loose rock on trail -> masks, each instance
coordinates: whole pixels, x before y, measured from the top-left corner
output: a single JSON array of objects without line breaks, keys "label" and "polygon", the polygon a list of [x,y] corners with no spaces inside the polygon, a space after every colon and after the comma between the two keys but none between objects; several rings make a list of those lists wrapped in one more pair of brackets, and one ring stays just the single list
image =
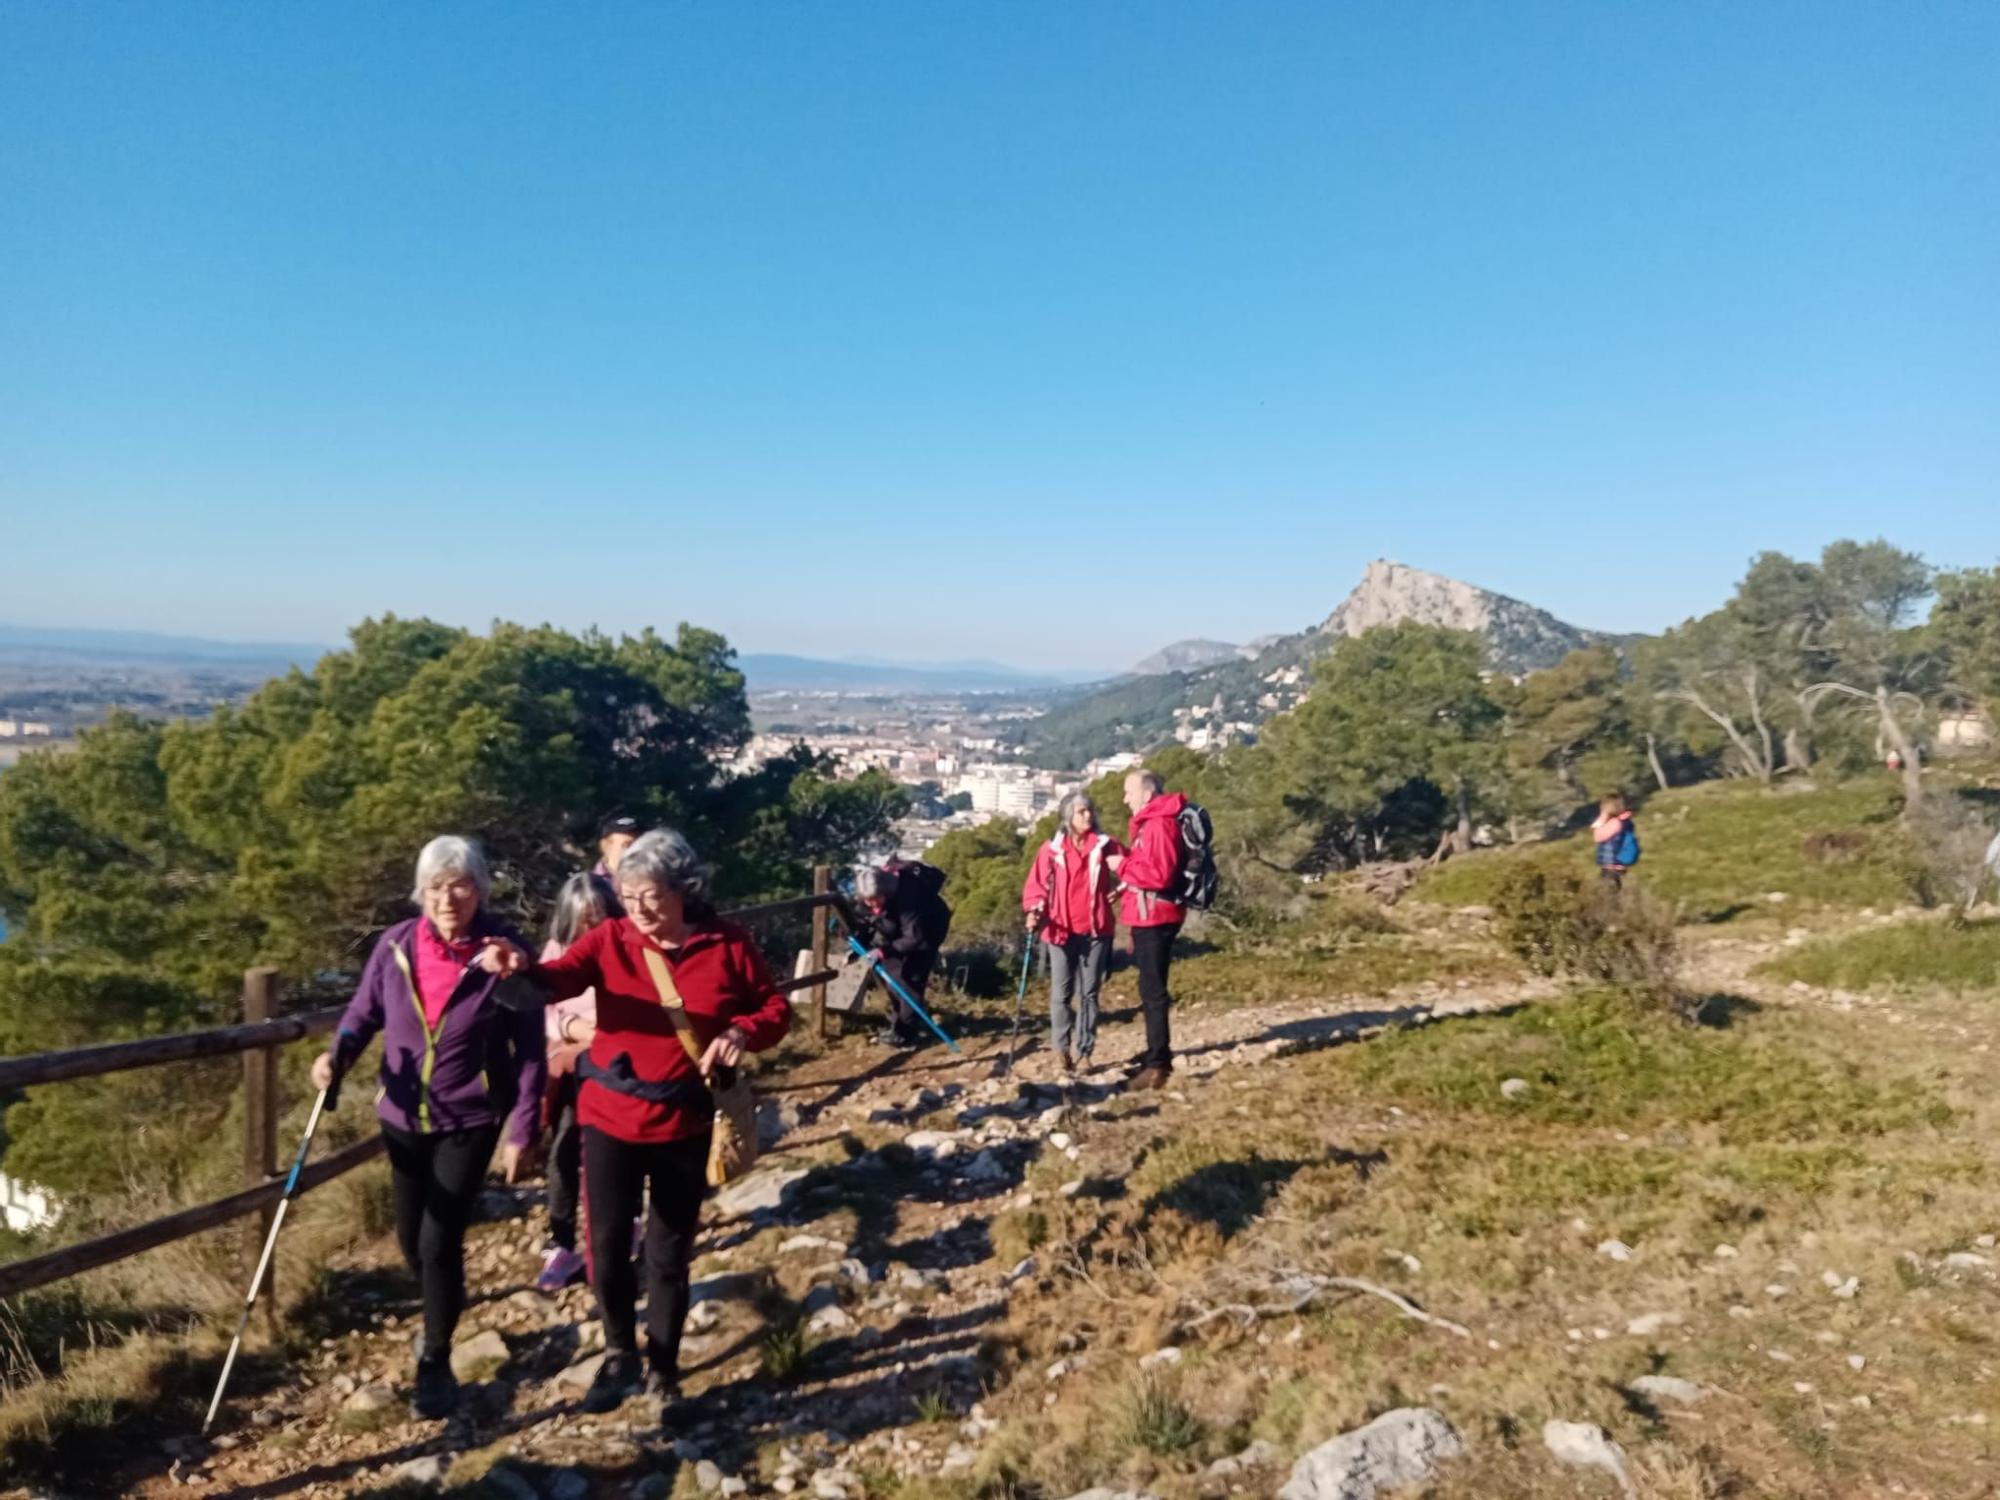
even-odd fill
[{"label": "loose rock on trail", "polygon": [[[967,1474],[998,1423],[982,1405],[981,1342],[1001,1327],[1013,1283],[1039,1273],[1033,1258],[1003,1264],[987,1233],[997,1214],[1036,1201],[1024,1178],[1038,1158],[1062,1158],[1063,1197],[1083,1180],[1075,1126],[1116,1098],[1140,1028],[1106,1026],[1096,1065],[1071,1083],[1059,1078],[1045,1049],[1025,1053],[1009,1076],[998,1076],[1005,1038],[958,1058],[939,1049],[884,1055],[847,1047],[766,1080],[772,1152],[752,1176],[718,1194],[706,1208],[682,1362],[686,1398],[665,1415],[639,1398],[606,1417],[586,1418],[577,1405],[604,1347],[587,1286],[545,1296],[532,1289],[545,1227],[539,1188],[489,1188],[467,1246],[468,1305],[453,1357],[466,1388],[460,1411],[446,1423],[410,1421],[406,1397],[420,1312],[379,1260],[331,1273],[349,1326],[265,1392],[235,1401],[221,1443],[191,1455],[178,1482],[161,1472],[135,1493],[329,1497],[479,1478],[495,1495],[665,1496],[681,1467],[691,1467],[703,1494],[765,1493],[856,1500],[861,1465],[913,1475]],[[1180,1101],[1215,1075],[1398,1025],[1498,1008],[1548,992],[1529,983],[1461,988],[1423,985],[1388,996],[1177,1012],[1177,1068],[1165,1097]],[[854,1132],[883,1143],[857,1152]]]}]

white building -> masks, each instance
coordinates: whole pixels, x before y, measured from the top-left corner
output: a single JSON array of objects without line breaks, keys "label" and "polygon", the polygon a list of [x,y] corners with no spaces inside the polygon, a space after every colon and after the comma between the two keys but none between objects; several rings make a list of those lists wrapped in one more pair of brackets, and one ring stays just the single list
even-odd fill
[{"label": "white building", "polygon": [[18,1182],[4,1174],[0,1174],[0,1210],[9,1229],[18,1233],[24,1233],[54,1225],[60,1217],[60,1206],[41,1188]]},{"label": "white building", "polygon": [[1094,780],[1102,776],[1116,772],[1126,772],[1143,764],[1143,756],[1134,752],[1122,752],[1091,760],[1084,769],[1085,780]]}]

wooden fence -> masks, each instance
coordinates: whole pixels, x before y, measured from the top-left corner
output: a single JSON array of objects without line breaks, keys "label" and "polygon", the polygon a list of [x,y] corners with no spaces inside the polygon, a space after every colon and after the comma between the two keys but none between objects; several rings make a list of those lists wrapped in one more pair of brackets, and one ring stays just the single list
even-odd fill
[{"label": "wooden fence", "polygon": [[[0,1091],[197,1059],[242,1053],[246,1096],[244,1147],[245,1187],[237,1193],[109,1234],[0,1266],[0,1299],[118,1261],[250,1215],[257,1216],[247,1230],[251,1256],[258,1254],[284,1188],[278,1173],[279,1077],[277,1049],[300,1039],[333,1031],[345,1007],[336,1006],[285,1016],[279,1014],[279,971],[264,966],[245,973],[243,1024],[172,1035],[0,1059]],[[828,868],[815,867],[813,893],[722,914],[738,921],[803,912],[811,913],[810,972],[777,984],[785,994],[811,988],[815,1035],[826,1036],[826,983],[836,975],[828,963],[828,912],[845,917],[844,901],[832,889]],[[298,1190],[304,1193],[382,1154],[382,1138],[375,1134],[305,1166]],[[276,1266],[267,1273],[266,1307],[275,1310],[277,1299],[268,1295]]]}]

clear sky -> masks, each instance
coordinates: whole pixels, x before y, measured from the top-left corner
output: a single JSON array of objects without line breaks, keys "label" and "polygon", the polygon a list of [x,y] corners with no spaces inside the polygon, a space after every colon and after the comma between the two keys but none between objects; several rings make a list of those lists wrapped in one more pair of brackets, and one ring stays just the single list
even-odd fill
[{"label": "clear sky", "polygon": [[1247,637],[1320,619],[1378,554],[1501,589],[1589,627],[1650,630],[1718,604],[1753,552],[1882,533],[1942,564],[1993,564],[2000,545],[2000,5],[1173,3],[49,4],[0,7],[0,620],[328,642],[385,609],[480,626],[494,616],[621,629],[695,619],[746,648],[1119,667],[1177,636]]}]

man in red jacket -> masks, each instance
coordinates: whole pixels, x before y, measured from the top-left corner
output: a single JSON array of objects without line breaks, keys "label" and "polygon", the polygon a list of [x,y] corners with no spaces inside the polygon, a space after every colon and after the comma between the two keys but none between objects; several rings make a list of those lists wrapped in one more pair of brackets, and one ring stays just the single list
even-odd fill
[{"label": "man in red jacket", "polygon": [[1138,1090],[1159,1089],[1167,1083],[1172,1065],[1169,1018],[1168,974],[1173,946],[1186,914],[1170,897],[1177,894],[1183,853],[1177,820],[1187,800],[1180,793],[1167,794],[1157,773],[1142,768],[1132,771],[1124,782],[1124,799],[1132,815],[1127,843],[1129,852],[1113,864],[1122,881],[1120,917],[1131,932],[1146,1033],[1146,1050],[1129,1087]]}]

